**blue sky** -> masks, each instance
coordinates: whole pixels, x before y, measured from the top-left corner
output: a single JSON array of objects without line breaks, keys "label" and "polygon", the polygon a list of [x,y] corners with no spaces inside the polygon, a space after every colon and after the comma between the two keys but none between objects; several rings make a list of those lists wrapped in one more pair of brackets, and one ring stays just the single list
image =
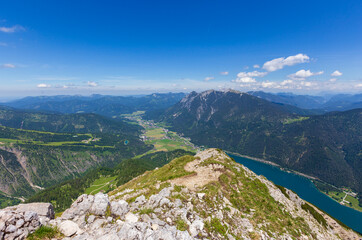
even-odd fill
[{"label": "blue sky", "polygon": [[362,92],[362,1],[357,0],[301,1],[167,1],[67,1],[13,1],[0,2],[0,98],[25,96],[29,95],[84,94],[98,93],[120,95],[159,92],[233,88],[241,91],[258,90],[273,92],[317,93],[324,92]]}]

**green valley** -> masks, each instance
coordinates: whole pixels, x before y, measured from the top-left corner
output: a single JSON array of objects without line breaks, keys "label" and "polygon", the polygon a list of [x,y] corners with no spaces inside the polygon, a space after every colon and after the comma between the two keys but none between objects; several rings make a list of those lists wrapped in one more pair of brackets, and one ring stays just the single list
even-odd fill
[{"label": "green valley", "polygon": [[192,152],[196,152],[199,148],[189,141],[191,140],[181,136],[173,131],[169,131],[166,126],[161,123],[155,123],[154,121],[144,120],[142,117],[145,112],[144,111],[140,111],[130,114],[125,114],[121,116],[125,118],[131,122],[129,123],[136,123],[145,129],[142,132],[141,138],[146,144],[150,144],[155,147],[149,153],[160,151],[172,151],[177,149],[181,149]]}]

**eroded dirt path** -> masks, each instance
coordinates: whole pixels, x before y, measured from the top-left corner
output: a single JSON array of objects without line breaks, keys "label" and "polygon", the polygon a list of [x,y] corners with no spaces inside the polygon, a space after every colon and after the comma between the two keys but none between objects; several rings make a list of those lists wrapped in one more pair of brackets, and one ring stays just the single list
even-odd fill
[{"label": "eroded dirt path", "polygon": [[220,153],[215,149],[209,149],[208,151],[204,151],[199,153],[195,155],[195,160],[186,164],[184,169],[189,172],[195,172],[195,174],[171,180],[170,182],[179,185],[187,186],[186,187],[191,190],[195,190],[199,187],[201,187],[213,181],[217,181],[219,177],[222,173],[224,166],[219,164],[210,164],[206,166],[200,166],[204,161],[210,158],[216,157],[217,158],[224,159],[219,157]]}]

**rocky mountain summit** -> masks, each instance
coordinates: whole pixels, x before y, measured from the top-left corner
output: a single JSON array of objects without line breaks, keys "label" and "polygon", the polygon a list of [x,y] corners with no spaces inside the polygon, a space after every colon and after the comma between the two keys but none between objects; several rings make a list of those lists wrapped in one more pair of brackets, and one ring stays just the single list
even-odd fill
[{"label": "rocky mountain summit", "polygon": [[[343,227],[330,217],[302,199],[290,190],[275,185],[263,177],[257,175],[242,165],[237,163],[223,152],[217,149],[209,149],[192,156],[185,156],[175,159],[163,167],[145,173],[107,194],[99,193],[95,195],[82,195],[58,218],[43,222],[57,228],[64,235],[64,239],[83,240],[101,239],[106,240],[146,240],[157,239],[161,240],[182,239],[354,239],[360,239],[359,235],[354,232]],[[15,238],[6,237],[1,239],[22,239],[21,237]]]}]

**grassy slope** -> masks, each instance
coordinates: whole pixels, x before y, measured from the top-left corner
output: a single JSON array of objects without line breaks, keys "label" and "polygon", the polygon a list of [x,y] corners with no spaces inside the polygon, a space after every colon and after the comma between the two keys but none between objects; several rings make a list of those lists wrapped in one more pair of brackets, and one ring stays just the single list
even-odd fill
[{"label": "grassy slope", "polygon": [[[204,166],[217,163],[225,166],[226,168],[219,180],[208,184],[202,188],[201,192],[205,193],[204,201],[205,205],[193,208],[204,218],[211,215],[207,209],[217,209],[220,204],[224,201],[223,197],[228,198],[234,207],[240,211],[245,217],[253,211],[252,224],[255,226],[266,223],[264,229],[267,233],[276,232],[281,233],[288,232],[295,237],[299,237],[301,232],[308,234],[310,230],[307,223],[301,218],[295,218],[281,208],[280,204],[273,199],[270,195],[267,187],[260,180],[251,178],[231,159],[227,159],[224,161],[218,161],[211,159],[204,162]],[[127,193],[121,194],[125,189],[131,189],[135,192],[142,190],[141,194],[136,194],[126,201],[131,202],[140,195],[144,195],[148,197],[158,192],[163,188],[169,186],[168,180],[195,174],[191,172],[184,171],[184,166],[189,162],[194,160],[195,158],[191,156],[185,156],[173,160],[168,164],[159,169],[147,172],[141,176],[123,185],[117,189],[108,194],[115,195],[119,198],[125,197]],[[227,229],[219,228],[219,222],[213,219],[211,222],[207,222],[205,227],[210,231],[217,231],[223,235],[226,233]],[[186,203],[189,198],[185,192],[181,192],[177,195],[173,195],[173,200],[178,198]],[[231,227],[235,224],[232,219],[224,219]],[[179,186],[175,189],[181,189]]]}]

